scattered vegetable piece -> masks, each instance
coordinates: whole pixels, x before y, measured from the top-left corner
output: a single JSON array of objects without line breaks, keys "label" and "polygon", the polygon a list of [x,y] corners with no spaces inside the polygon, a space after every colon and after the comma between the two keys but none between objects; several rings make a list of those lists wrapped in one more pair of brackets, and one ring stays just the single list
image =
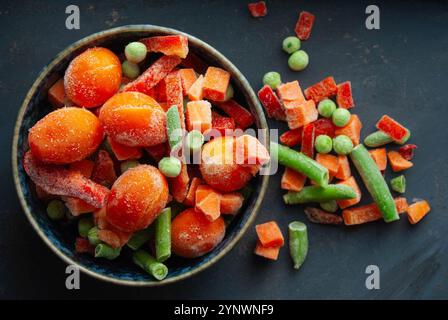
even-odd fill
[{"label": "scattered vegetable piece", "polygon": [[294,170],[290,168],[286,167],[283,176],[282,174],[281,184],[281,188],[285,190],[287,190],[299,192],[304,186],[306,180],[306,176],[305,176],[301,173]]},{"label": "scattered vegetable piece", "polygon": [[133,250],[137,250],[150,240],[151,236],[151,232],[149,226],[148,228],[135,232],[127,243],[127,246],[131,248]]},{"label": "scattered vegetable piece", "polygon": [[274,91],[277,87],[277,86],[281,84],[281,77],[279,73],[278,72],[270,71],[272,72],[267,72],[263,77],[263,84],[270,86]]},{"label": "scattered vegetable piece", "polygon": [[215,101],[223,101],[225,98],[228,85],[229,85],[230,75],[228,72],[220,68],[214,67],[209,67],[205,75],[203,85],[203,92],[204,98],[209,99]]},{"label": "scattered vegetable piece", "polygon": [[123,76],[127,77],[127,78],[132,80],[137,78],[140,74],[140,69],[138,65],[138,64],[125,60],[122,64],[122,68]]},{"label": "scattered vegetable piece", "polygon": [[429,204],[426,200],[422,200],[409,205],[409,206],[406,211],[407,211],[408,219],[411,224],[415,224],[419,222],[423,217],[427,215],[431,209]]},{"label": "scattered vegetable piece", "polygon": [[93,212],[96,208],[83,200],[77,198],[69,197],[61,197],[70,213],[72,216],[76,217],[82,214]]},{"label": "scattered vegetable piece", "polygon": [[308,123],[310,124],[305,125],[302,132],[302,137],[301,152],[305,155],[311,158],[314,158],[314,150],[315,132],[315,128],[313,123]]},{"label": "scattered vegetable piece", "polygon": [[332,138],[327,135],[320,135],[316,137],[315,142],[315,148],[317,152],[322,154],[326,154],[332,151]]},{"label": "scattered vegetable piece", "polygon": [[[378,220],[382,219],[383,216],[378,207],[376,203],[371,204],[362,206],[343,210],[342,213],[345,225],[356,225]],[[406,199],[407,198],[399,197],[394,199],[394,204],[396,211],[400,214],[407,210],[408,206]]]},{"label": "scattered vegetable piece", "polygon": [[183,59],[186,58],[189,52],[188,43],[188,39],[186,36],[178,35],[170,35],[168,36],[159,36],[151,37],[140,40],[140,42],[144,44],[149,52],[160,52],[168,56],[177,56]]},{"label": "scattered vegetable piece", "polygon": [[314,15],[306,11],[301,11],[303,12],[300,12],[298,20],[295,27],[295,32],[297,36],[300,40],[307,40],[310,36],[315,19]]},{"label": "scattered vegetable piece", "polygon": [[179,175],[177,177],[173,178],[168,178],[171,194],[173,196],[174,200],[180,203],[182,203],[184,200],[188,191],[189,181],[190,181],[187,169],[187,165],[184,163],[182,163],[181,171]]},{"label": "scattered vegetable piece", "polygon": [[125,46],[125,55],[127,60],[131,62],[136,64],[142,62],[146,57],[147,53],[147,49],[145,45],[140,42],[132,42]]},{"label": "scattered vegetable piece", "polygon": [[285,132],[281,135],[279,139],[281,143],[289,147],[293,147],[300,144],[302,140],[302,128],[298,128],[296,129],[292,129]]},{"label": "scattered vegetable piece", "polygon": [[165,157],[160,160],[158,164],[158,168],[162,174],[166,177],[173,178],[177,177],[180,173],[181,172],[182,164],[180,160],[178,158],[174,157]]},{"label": "scattered vegetable piece", "polygon": [[156,280],[162,280],[166,277],[168,273],[168,269],[163,263],[159,262],[147,252],[143,250],[136,250],[133,255],[133,259],[134,263],[140,267],[149,274],[153,276]]},{"label": "scattered vegetable piece", "polygon": [[191,130],[187,135],[186,140],[186,147],[193,152],[199,152],[202,148],[203,142],[204,144],[204,138],[203,134],[199,131],[195,130]]},{"label": "scattered vegetable piece", "polygon": [[415,149],[418,147],[414,144],[408,144],[401,147],[400,147],[398,151],[403,158],[409,161],[412,160],[414,153],[414,149]]},{"label": "scattered vegetable piece", "polygon": [[187,91],[187,94],[190,101],[195,101],[202,100],[203,98],[203,87],[204,79],[203,75],[200,75]]},{"label": "scattered vegetable piece", "polygon": [[307,186],[303,188],[300,192],[296,192],[290,191],[283,196],[284,202],[287,204],[300,204],[314,202],[324,202],[332,200],[353,199],[357,197],[357,194],[354,189],[350,186],[342,184],[328,184],[330,185],[319,187],[321,186]]},{"label": "scattered vegetable piece", "polygon": [[338,225],[342,224],[343,220],[341,216],[331,213],[326,212],[317,208],[307,207],[304,211],[307,217],[311,222],[319,224]]},{"label": "scattered vegetable piece", "polygon": [[303,50],[301,50],[294,52],[288,59],[288,64],[289,68],[295,71],[301,71],[305,69],[308,66],[309,62],[309,57],[307,53]]},{"label": "scattered vegetable piece", "polygon": [[377,165],[379,170],[382,171],[383,171],[386,169],[387,165],[387,157],[386,148],[379,148],[375,149],[369,150],[369,152],[371,156]]},{"label": "scattered vegetable piece", "polygon": [[350,186],[355,191],[356,195],[356,197],[352,199],[342,200],[338,200],[337,202],[340,208],[344,209],[357,204],[361,201],[361,191],[353,176],[349,178],[338,183],[339,184],[344,184]]},{"label": "scattered vegetable piece", "polygon": [[65,105],[66,97],[64,86],[64,80],[65,79],[61,78],[52,85],[48,91],[48,99],[51,105],[55,108],[60,108],[64,106]]},{"label": "scattered vegetable piece", "polygon": [[187,103],[186,114],[186,123],[188,131],[196,130],[203,133],[212,128],[212,119],[211,106],[210,102],[203,100],[199,101],[191,101]]},{"label": "scattered vegetable piece", "polygon": [[58,220],[62,219],[65,215],[66,211],[66,207],[65,207],[63,202],[59,200],[56,199],[49,202],[46,209],[48,217],[53,220]]},{"label": "scattered vegetable piece", "polygon": [[137,147],[132,147],[121,144],[113,140],[108,137],[107,139],[111,149],[117,160],[121,161],[141,158],[142,154],[141,148]]},{"label": "scattered vegetable piece", "polygon": [[332,120],[335,126],[339,127],[343,127],[349,123],[351,117],[350,112],[346,109],[342,108],[339,108],[335,110],[332,115]]},{"label": "scattered vegetable piece", "polygon": [[278,95],[281,100],[286,101],[294,101],[298,104],[305,102],[305,98],[304,97],[298,81],[296,80],[294,81],[293,81],[278,85],[276,90]]},{"label": "scattered vegetable piece", "polygon": [[390,136],[394,141],[399,142],[404,138],[405,138],[409,131],[409,130],[390,117],[386,115],[383,115],[376,125],[377,128]]},{"label": "scattered vegetable piece", "polygon": [[331,118],[334,112],[337,108],[335,103],[330,99],[327,98],[322,100],[318,103],[318,111],[320,115],[326,118]]},{"label": "scattered vegetable piece", "polygon": [[283,121],[286,120],[286,117],[283,106],[273,90],[270,85],[266,85],[261,88],[258,92],[258,96],[260,101],[265,109],[267,113],[268,117]]},{"label": "scattered vegetable piece", "polygon": [[337,92],[337,86],[332,76],[329,76],[321,81],[305,89],[304,92],[306,98],[314,100],[317,103],[326,98],[328,98],[334,96]]},{"label": "scattered vegetable piece", "polygon": [[351,84],[350,80],[337,85],[338,89],[336,99],[339,108],[342,108],[349,109],[354,107],[354,103],[352,95]]},{"label": "scattered vegetable piece", "polygon": [[337,174],[339,169],[339,160],[337,156],[329,154],[318,153],[316,156],[316,161],[326,168],[328,169],[330,176],[333,176]]},{"label": "scattered vegetable piece", "polygon": [[81,237],[77,237],[75,241],[75,251],[78,253],[87,253],[94,254],[95,247],[91,245],[88,239],[83,238]]},{"label": "scattered vegetable piece", "polygon": [[267,12],[267,8],[265,2],[263,1],[259,1],[259,2],[248,3],[248,8],[252,17],[262,17],[266,16]]},{"label": "scattered vegetable piece", "polygon": [[88,232],[87,236],[89,241],[91,245],[95,246],[101,243],[100,238],[99,240],[98,234],[99,230],[98,227],[94,226]]},{"label": "scattered vegetable piece", "polygon": [[212,112],[212,128],[213,130],[217,130],[223,136],[227,135],[226,134],[226,130],[230,130],[228,132],[232,133],[235,128],[235,122],[233,118],[223,116],[213,111]]},{"label": "scattered vegetable piece", "polygon": [[242,194],[238,192],[234,192],[230,193],[222,194],[220,200],[220,210],[221,214],[225,214],[234,215],[238,213],[242,206],[244,201],[244,198]]},{"label": "scattered vegetable piece", "polygon": [[185,123],[184,108],[182,88],[182,83],[179,71],[173,71],[166,76],[164,80],[166,88],[166,101],[168,106],[177,106],[180,118],[181,129],[185,129]]},{"label": "scattered vegetable piece", "polygon": [[333,140],[333,148],[335,152],[339,155],[346,155],[350,153],[352,151],[353,147],[353,143],[351,139],[348,136],[344,135],[337,135]]},{"label": "scattered vegetable piece", "polygon": [[339,208],[339,207],[336,201],[334,200],[330,200],[332,201],[322,202],[320,203],[320,207],[324,210],[331,213],[335,213]]},{"label": "scattered vegetable piece", "polygon": [[121,248],[114,248],[104,243],[99,243],[95,248],[95,252],[94,254],[95,258],[104,258],[110,260],[116,259],[120,254],[121,250]]},{"label": "scattered vegetable piece", "polygon": [[69,169],[72,171],[77,171],[87,178],[90,178],[92,174],[95,164],[93,161],[84,159],[86,160],[82,160],[75,162],[74,162],[69,165]]},{"label": "scattered vegetable piece", "polygon": [[157,261],[162,262],[168,259],[171,255],[171,209],[172,208],[168,207],[162,210],[162,211],[155,221],[155,245],[156,257]]},{"label": "scattered vegetable piece", "polygon": [[104,150],[100,150],[98,153],[94,168],[92,174],[92,180],[97,183],[109,188],[111,187],[117,178],[116,171],[115,173],[114,163],[110,156],[108,152]]},{"label": "scattered vegetable piece", "polygon": [[411,168],[413,165],[413,163],[405,159],[399,152],[395,151],[389,151],[387,154],[391,167],[394,172],[398,172]]},{"label": "scattered vegetable piece", "polygon": [[367,136],[364,140],[364,144],[369,147],[377,147],[382,146],[391,142],[393,142],[393,139],[387,134],[382,131],[378,131],[374,132]]},{"label": "scattered vegetable piece", "polygon": [[223,102],[217,102],[217,106],[229,116],[234,119],[235,123],[242,129],[246,129],[246,128],[251,126],[254,122],[254,118],[250,111],[243,107],[233,99]]},{"label": "scattered vegetable piece", "polygon": [[274,247],[266,247],[262,245],[260,241],[257,241],[257,244],[254,253],[259,256],[272,260],[277,260],[280,250],[281,247],[280,246]]},{"label": "scattered vegetable piece", "polygon": [[315,128],[315,137],[317,137],[320,135],[327,135],[332,138],[335,136],[335,127],[331,120],[330,119],[320,118],[313,122],[313,124]]},{"label": "scattered vegetable piece", "polygon": [[349,137],[352,141],[355,146],[359,144],[360,140],[360,135],[362,127],[362,123],[357,115],[352,114],[349,122],[343,127],[337,127],[335,131],[335,136],[341,135],[345,135]]},{"label": "scattered vegetable piece", "polygon": [[294,36],[289,36],[284,39],[282,43],[282,47],[285,52],[289,54],[291,54],[299,50],[301,45],[301,43],[300,39]]},{"label": "scattered vegetable piece", "polygon": [[310,124],[315,121],[318,117],[318,113],[315,104],[314,100],[308,100],[304,102],[300,102],[300,100],[296,100],[292,101],[284,101],[285,113],[287,122],[290,129],[294,129]]},{"label": "scattered vegetable piece", "polygon": [[261,244],[265,247],[280,247],[284,245],[284,239],[281,231],[278,225],[275,221],[270,221],[265,223],[256,225],[256,231],[259,240]]},{"label": "scattered vegetable piece", "polygon": [[307,228],[305,224],[301,222],[297,221],[292,221],[288,226],[289,241],[289,245],[290,255],[293,261],[294,269],[299,269],[304,262],[307,256],[309,243],[308,242]]},{"label": "scattered vegetable piece", "polygon": [[192,85],[196,82],[197,78],[195,71],[191,68],[187,68],[183,69],[180,69],[179,72],[181,80],[182,86],[182,91],[184,96],[187,96],[187,94]]},{"label": "scattered vegetable piece", "polygon": [[335,176],[337,179],[344,180],[348,179],[351,175],[351,171],[349,162],[347,156],[343,155],[338,155],[338,159],[339,167],[338,171]]},{"label": "scattered vegetable piece", "polygon": [[406,187],[406,180],[404,175],[400,175],[400,176],[394,178],[390,180],[390,184],[392,189],[393,190],[400,193],[405,193]]}]

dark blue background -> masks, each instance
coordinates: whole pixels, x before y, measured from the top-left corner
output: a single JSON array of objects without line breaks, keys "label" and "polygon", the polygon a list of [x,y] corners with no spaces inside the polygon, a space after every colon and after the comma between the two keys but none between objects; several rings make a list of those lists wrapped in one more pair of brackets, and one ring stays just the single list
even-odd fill
[{"label": "dark blue background", "polygon": [[[245,1],[2,1],[0,8],[0,129],[1,170],[0,199],[0,298],[164,298],[241,299],[354,298],[448,298],[447,171],[447,143],[448,1],[391,1],[387,3],[352,1],[267,1],[269,15],[260,19],[250,18]],[[408,183],[407,199],[424,198],[431,203],[432,211],[421,223],[412,227],[404,216],[399,222],[387,225],[382,222],[351,228],[335,228],[309,224],[310,250],[307,261],[299,272],[292,270],[286,247],[282,250],[278,262],[265,261],[253,255],[255,233],[252,228],[236,247],[218,263],[197,276],[174,285],[158,288],[131,288],[115,286],[82,275],[80,291],[65,290],[65,265],[44,244],[33,231],[21,210],[12,181],[10,159],[11,139],[17,111],[26,93],[43,66],[64,48],[82,37],[101,30],[122,25],[144,23],[172,27],[189,33],[209,43],[229,58],[246,76],[256,91],[261,85],[262,74],[271,70],[278,70],[285,81],[298,79],[305,88],[331,74],[339,82],[351,79],[356,105],[355,111],[363,121],[363,136],[371,132],[378,118],[386,112],[412,129],[412,143],[419,145],[413,168],[406,172]],[[304,72],[294,73],[287,68],[287,56],[280,50],[282,38],[292,34],[299,10],[309,10],[317,16],[311,39],[302,44],[310,56],[310,65]],[[301,206],[287,207],[282,204],[279,175],[271,178],[270,186],[256,222],[276,219],[284,230],[291,219],[305,220]],[[368,31],[364,26],[366,5],[377,3],[381,11],[381,30]],[[377,264],[381,271],[381,290],[368,291],[364,286],[366,265]],[[81,10],[81,29],[72,31],[65,28],[65,9],[68,4],[78,4]],[[270,127],[285,130],[285,125],[270,120]],[[363,202],[371,202],[365,192]]]}]

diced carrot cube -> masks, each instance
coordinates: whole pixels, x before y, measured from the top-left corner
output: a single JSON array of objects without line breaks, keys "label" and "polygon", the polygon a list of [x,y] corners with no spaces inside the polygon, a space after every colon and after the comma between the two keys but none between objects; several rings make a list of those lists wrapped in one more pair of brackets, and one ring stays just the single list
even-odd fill
[{"label": "diced carrot cube", "polygon": [[196,191],[198,187],[201,183],[203,183],[201,179],[197,177],[193,177],[190,184],[188,191],[183,203],[188,206],[193,206],[195,205],[195,201]]},{"label": "diced carrot cube", "polygon": [[335,176],[337,179],[344,180],[348,179],[351,175],[351,171],[349,161],[347,156],[343,155],[338,155],[338,160],[339,166],[338,171]]},{"label": "diced carrot cube", "polygon": [[280,247],[284,245],[284,239],[282,233],[280,229],[275,221],[272,221],[256,225],[256,232],[260,241],[263,246],[268,247]]},{"label": "diced carrot cube", "polygon": [[282,101],[297,101],[295,102],[299,104],[306,101],[304,97],[298,81],[296,81],[298,80],[278,85],[276,90],[279,97]]},{"label": "diced carrot cube", "polygon": [[386,115],[383,115],[376,125],[377,128],[390,136],[394,141],[399,142],[408,135],[409,131],[403,126],[399,123],[390,117]]},{"label": "diced carrot cube", "polygon": [[187,103],[186,112],[186,122],[188,131],[197,130],[203,133],[208,130],[212,128],[212,122],[211,105],[208,101],[202,100],[200,101],[191,101]]},{"label": "diced carrot cube", "polygon": [[188,91],[195,81],[196,81],[197,77],[195,72],[194,69],[190,68],[185,68],[187,69],[180,69],[179,71],[181,79],[183,94],[185,96],[186,96]]},{"label": "diced carrot cube", "polygon": [[195,208],[206,216],[208,220],[213,221],[217,219],[220,215],[220,208],[221,194],[216,191],[212,188],[207,185],[200,185],[196,188],[195,199]]},{"label": "diced carrot cube", "polygon": [[149,52],[160,52],[168,56],[177,56],[181,58],[186,58],[188,54],[188,38],[184,36],[180,35],[170,35],[168,36],[158,36],[142,39],[139,41],[145,44]]},{"label": "diced carrot cube", "polygon": [[284,109],[280,101],[275,93],[269,85],[264,85],[258,92],[258,96],[260,101],[265,109],[267,113],[268,117],[283,121],[286,120],[286,117]]},{"label": "diced carrot cube", "polygon": [[415,224],[419,222],[423,217],[427,215],[431,209],[429,204],[426,200],[422,200],[417,202],[410,205],[407,209],[407,211],[408,219],[411,224]]},{"label": "diced carrot cube", "polygon": [[361,191],[353,176],[351,177],[338,183],[339,184],[343,184],[352,187],[356,194],[356,198],[352,199],[337,200],[338,206],[342,209],[352,206],[360,202],[361,198]]},{"label": "diced carrot cube", "polygon": [[190,180],[189,177],[186,164],[182,163],[182,168],[180,173],[177,177],[173,178],[168,178],[168,180],[170,188],[171,195],[173,196],[174,200],[180,203],[182,203],[184,200],[187,194]]},{"label": "diced carrot cube", "polygon": [[397,172],[405,170],[410,168],[414,165],[413,164],[412,162],[405,159],[399,152],[395,151],[389,151],[387,154],[391,167],[394,172]]},{"label": "diced carrot cube", "polygon": [[[356,225],[378,220],[382,219],[382,215],[378,208],[378,206],[374,203],[362,206],[354,208],[349,209],[345,209],[342,213],[345,225]],[[406,199],[402,197],[398,197],[394,199],[398,214],[402,214],[407,210],[408,206]]]},{"label": "diced carrot cube", "polygon": [[267,12],[267,8],[265,3],[264,1],[260,1],[258,2],[250,3],[248,4],[248,8],[252,17],[261,17],[266,16]]},{"label": "diced carrot cube", "polygon": [[239,128],[244,129],[251,126],[254,122],[254,118],[251,112],[232,99],[229,100],[224,102],[220,102],[216,104],[217,106],[229,116],[234,119],[235,123],[237,124]]},{"label": "diced carrot cube", "polygon": [[214,67],[209,67],[206,73],[204,78],[203,89],[203,93],[205,98],[215,101],[221,101],[225,99],[227,89],[229,84],[230,78],[230,74],[226,71],[220,68]]},{"label": "diced carrot cube", "polygon": [[51,105],[55,108],[60,108],[64,106],[66,98],[65,90],[64,85],[64,79],[62,78],[52,85],[48,91],[48,99]]},{"label": "diced carrot cube", "polygon": [[168,154],[169,149],[166,143],[163,143],[161,144],[149,147],[146,147],[145,149],[152,159],[158,162],[164,157]]},{"label": "diced carrot cube", "polygon": [[283,176],[282,174],[281,185],[281,189],[299,192],[300,191],[301,191],[304,186],[306,180],[306,176],[292,169],[286,167]]},{"label": "diced carrot cube", "polygon": [[316,157],[316,161],[328,169],[329,173],[334,176],[338,174],[339,168],[339,161],[338,157],[334,155],[328,154],[317,153]]},{"label": "diced carrot cube", "polygon": [[335,131],[335,135],[345,135],[349,137],[352,141],[354,145],[358,145],[360,141],[360,135],[362,127],[362,123],[357,115],[353,114],[352,114],[350,119],[346,126],[342,127],[337,127]]},{"label": "diced carrot cube", "polygon": [[402,197],[395,197],[394,200],[396,207],[398,213],[400,214],[405,213],[409,206],[406,198]]},{"label": "diced carrot cube", "polygon": [[262,245],[260,241],[257,241],[257,244],[254,253],[257,255],[274,261],[278,259],[279,252],[281,247],[280,246],[276,247],[266,247]]},{"label": "diced carrot cube", "polygon": [[69,165],[69,169],[73,171],[78,171],[84,176],[89,179],[92,175],[92,174],[95,164],[94,162],[90,160],[85,159],[75,162],[74,162]]},{"label": "diced carrot cube", "polygon": [[186,128],[185,127],[185,123],[184,108],[183,102],[182,85],[180,74],[178,71],[174,71],[167,75],[165,79],[166,89],[166,93],[167,105],[171,107],[171,106],[176,105],[178,109],[181,122],[182,129]]},{"label": "diced carrot cube", "polygon": [[342,108],[349,109],[354,107],[354,103],[352,95],[351,84],[350,80],[342,83],[337,86],[338,87],[336,99],[338,107]]},{"label": "diced carrot cube", "polygon": [[316,108],[315,102],[312,100],[308,100],[304,102],[300,102],[300,100],[296,100],[292,101],[286,101],[284,102],[286,118],[288,125],[289,129],[296,129],[306,125],[315,121],[318,117],[318,112]]},{"label": "diced carrot cube", "polygon": [[301,11],[303,12],[300,12],[298,20],[295,27],[295,32],[297,36],[300,40],[307,40],[310,36],[315,19],[314,15],[306,11]]},{"label": "diced carrot cube", "polygon": [[189,98],[189,100],[193,101],[202,100],[203,98],[203,86],[204,78],[201,74],[191,86],[187,92],[187,94]]},{"label": "diced carrot cube", "polygon": [[97,209],[93,206],[80,199],[71,197],[62,197],[62,199],[65,203],[66,206],[70,212],[73,216],[79,216],[79,215],[92,212],[96,210]]},{"label": "diced carrot cube", "polygon": [[230,193],[222,194],[221,199],[220,206],[220,210],[221,214],[225,214],[234,215],[238,213],[242,206],[244,201],[244,197],[238,192],[234,192]]},{"label": "diced carrot cube", "polygon": [[108,137],[108,141],[111,148],[117,160],[122,161],[132,159],[137,159],[141,158],[142,155],[141,148],[135,147],[131,147],[123,145],[113,140]]},{"label": "diced carrot cube", "polygon": [[375,149],[369,150],[369,152],[371,156],[377,165],[379,170],[382,171],[386,169],[387,165],[387,157],[386,148],[379,148]]},{"label": "diced carrot cube", "polygon": [[336,94],[338,89],[333,77],[329,76],[321,81],[305,89],[304,91],[306,99],[311,99],[315,101],[317,103],[326,98],[328,98],[335,95]]},{"label": "diced carrot cube", "polygon": [[279,138],[281,143],[287,146],[292,147],[300,144],[302,140],[302,128],[298,128],[296,129],[292,129],[285,132]]},{"label": "diced carrot cube", "polygon": [[212,112],[212,129],[219,131],[222,136],[226,135],[226,130],[230,130],[232,131],[232,133],[235,128],[235,122],[232,118],[223,116],[213,111]]}]

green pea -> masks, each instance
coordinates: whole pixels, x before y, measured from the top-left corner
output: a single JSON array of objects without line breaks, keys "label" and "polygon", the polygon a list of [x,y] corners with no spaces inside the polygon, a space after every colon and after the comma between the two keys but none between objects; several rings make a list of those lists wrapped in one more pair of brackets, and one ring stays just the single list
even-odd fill
[{"label": "green pea", "polygon": [[100,238],[99,240],[98,233],[99,229],[97,227],[93,227],[88,231],[87,236],[87,237],[91,245],[95,246],[101,243]]},{"label": "green pea", "polygon": [[343,108],[339,108],[335,110],[332,115],[332,120],[335,126],[342,127],[346,125],[349,121],[351,116],[349,111],[346,109]]},{"label": "green pea", "polygon": [[130,42],[125,48],[125,55],[127,60],[134,63],[138,63],[144,60],[146,56],[147,52],[147,48],[146,47],[143,43],[139,42]]},{"label": "green pea", "polygon": [[62,219],[65,215],[66,211],[66,208],[64,204],[61,200],[53,200],[48,203],[47,208],[47,214],[51,220],[58,220]]},{"label": "green pea", "polygon": [[265,85],[269,85],[271,88],[275,90],[277,87],[277,86],[281,84],[281,77],[279,73],[277,72],[272,71],[267,73],[263,76],[263,82]]},{"label": "green pea", "polygon": [[137,160],[128,160],[121,163],[120,166],[121,173],[123,173],[128,170],[137,166],[140,164]]},{"label": "green pea", "polygon": [[349,137],[345,135],[339,135],[333,139],[333,148],[336,153],[340,155],[345,155],[349,154],[352,150],[353,148],[353,143]]},{"label": "green pea", "polygon": [[283,50],[289,54],[291,54],[299,50],[301,46],[301,42],[300,39],[294,36],[289,36],[283,40],[282,45]]},{"label": "green pea", "polygon": [[174,157],[164,157],[159,161],[158,166],[159,170],[167,177],[176,177],[180,174],[181,170],[181,161],[178,159]]},{"label": "green pea", "polygon": [[309,63],[309,59],[308,55],[305,51],[301,50],[295,52],[290,56],[288,60],[288,64],[291,69],[295,71],[299,71],[303,70],[307,67]]},{"label": "green pea", "polygon": [[318,105],[318,111],[320,115],[326,118],[330,118],[336,109],[337,108],[335,103],[330,99],[325,99],[321,101],[320,101]]},{"label": "green pea", "polygon": [[204,138],[203,134],[199,131],[195,130],[193,130],[189,132],[187,136],[186,141],[187,146],[191,151],[196,152],[200,151],[204,142]]},{"label": "green pea", "polygon": [[140,73],[140,69],[138,65],[138,64],[125,60],[122,65],[122,72],[124,76],[130,79],[134,79],[138,77]]},{"label": "green pea", "polygon": [[318,153],[327,153],[331,152],[333,146],[332,145],[333,143],[331,137],[330,137],[327,135],[320,135],[316,138],[315,143],[315,148]]},{"label": "green pea", "polygon": [[332,201],[322,202],[320,203],[320,207],[324,210],[328,212],[329,212],[333,213],[337,211],[339,207],[338,206],[337,202],[334,200],[330,200]]},{"label": "green pea", "polygon": [[94,227],[94,224],[91,218],[81,218],[78,222],[78,232],[81,237],[86,238],[87,238],[89,230]]}]

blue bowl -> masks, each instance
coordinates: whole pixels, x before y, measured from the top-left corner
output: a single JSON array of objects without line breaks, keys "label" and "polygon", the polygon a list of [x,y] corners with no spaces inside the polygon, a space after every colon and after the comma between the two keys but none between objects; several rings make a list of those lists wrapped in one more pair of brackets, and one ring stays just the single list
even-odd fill
[{"label": "blue bowl", "polygon": [[40,119],[52,110],[47,100],[47,91],[59,78],[63,77],[65,70],[72,59],[88,48],[96,46],[103,46],[111,49],[115,52],[120,52],[128,42],[134,41],[144,37],[159,35],[181,34],[188,37],[190,50],[194,52],[209,64],[221,67],[231,73],[233,86],[237,97],[247,105],[255,118],[257,128],[267,129],[266,119],[254,92],[246,79],[233,64],[214,48],[202,41],[190,35],[172,29],[149,25],[129,25],[108,30],[93,34],[71,45],[56,56],[42,71],[28,92],[20,109],[16,123],[13,141],[12,155],[13,173],[16,189],[25,214],[33,227],[45,243],[61,258],[67,263],[78,266],[80,270],[98,279],[117,284],[136,286],[153,286],[166,284],[178,281],[194,275],[210,266],[231,250],[254,220],[268,185],[269,175],[258,176],[252,180],[253,192],[240,213],[229,223],[224,240],[211,252],[199,258],[191,259],[171,258],[168,263],[169,273],[164,280],[158,281],[143,272],[133,264],[129,250],[124,250],[122,256],[113,261],[101,259],[96,259],[86,254],[79,254],[75,252],[74,245],[76,234],[76,223],[62,222],[54,222],[47,217],[44,204],[38,199],[22,166],[23,155],[28,149],[28,130]]}]

